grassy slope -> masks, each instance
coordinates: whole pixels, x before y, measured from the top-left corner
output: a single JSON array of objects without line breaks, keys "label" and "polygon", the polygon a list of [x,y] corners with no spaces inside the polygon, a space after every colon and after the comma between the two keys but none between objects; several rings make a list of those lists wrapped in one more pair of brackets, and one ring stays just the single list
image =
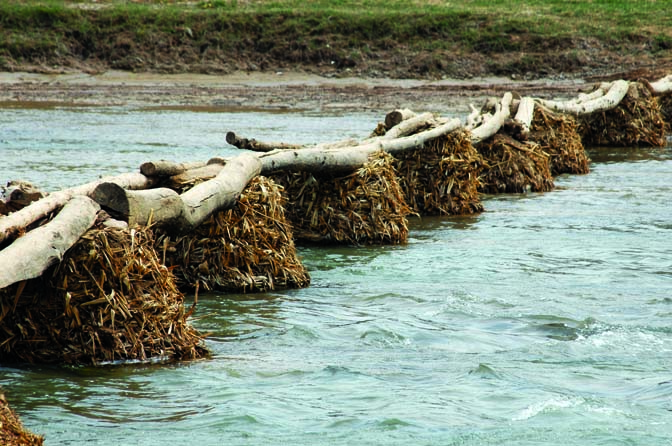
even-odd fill
[{"label": "grassy slope", "polygon": [[459,77],[488,74],[515,74],[544,75],[558,73],[583,73],[610,68],[626,68],[670,62],[672,49],[672,14],[667,13],[666,0],[536,0],[523,2],[508,0],[435,1],[381,0],[292,0],[278,1],[208,0],[197,3],[180,3],[168,1],[124,2],[112,0],[93,2],[34,1],[6,0],[0,4],[0,68],[43,70],[53,66],[92,69],[116,68],[144,71],[166,71],[226,72],[237,69],[258,70],[299,69],[337,75],[350,73],[399,77]]}]

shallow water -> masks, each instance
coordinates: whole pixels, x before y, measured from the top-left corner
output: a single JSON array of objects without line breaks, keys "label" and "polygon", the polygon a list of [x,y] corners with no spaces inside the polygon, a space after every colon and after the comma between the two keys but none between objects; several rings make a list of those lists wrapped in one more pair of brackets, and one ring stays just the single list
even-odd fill
[{"label": "shallow water", "polygon": [[[591,152],[593,172],[584,176],[561,176],[551,193],[486,197],[486,211],[479,216],[414,219],[408,245],[391,247],[302,247],[302,257],[313,277],[308,289],[255,295],[199,295],[197,328],[212,333],[207,342],[212,359],[173,365],[152,364],[94,368],[0,367],[0,383],[29,429],[47,436],[46,445],[274,444],[535,445],[669,445],[672,441],[672,222],[672,148],[660,149],[603,149]],[[187,110],[81,109],[0,109],[0,151],[3,161],[2,179],[24,178],[48,189],[75,185],[106,174],[130,171],[149,159],[195,160],[236,153],[222,142],[227,129],[269,141],[314,142],[366,136],[381,117],[373,114],[347,115],[193,112]]]}]

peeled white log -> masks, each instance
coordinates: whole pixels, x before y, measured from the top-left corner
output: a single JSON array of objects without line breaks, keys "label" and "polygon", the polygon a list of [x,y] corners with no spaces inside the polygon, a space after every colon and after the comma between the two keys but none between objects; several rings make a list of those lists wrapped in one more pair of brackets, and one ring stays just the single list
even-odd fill
[{"label": "peeled white log", "polygon": [[249,181],[260,173],[261,163],[258,157],[252,154],[245,153],[229,160],[214,178],[197,185],[181,195],[170,189],[161,188],[148,190],[131,191],[110,183],[99,185],[93,195],[104,209],[128,219],[129,227],[157,223],[171,232],[180,233],[187,233],[208,219],[213,213],[233,207]]},{"label": "peeled white log", "polygon": [[0,217],[0,243],[27,227],[36,221],[48,215],[63,205],[75,196],[82,195],[88,195],[92,193],[98,185],[104,182],[112,182],[128,189],[145,189],[150,187],[154,184],[153,180],[139,173],[128,173],[112,177],[106,178],[72,188],[52,193],[46,197],[32,203],[26,207],[9,215]]},{"label": "peeled white log", "polygon": [[520,100],[518,107],[518,110],[514,118],[517,121],[521,124],[522,128],[523,134],[529,133],[534,114],[534,100],[530,97],[525,97]]},{"label": "peeled white log", "polygon": [[163,160],[146,162],[139,167],[142,174],[152,177],[157,176],[164,177],[178,175],[188,170],[205,166],[206,162],[197,162],[179,163]]},{"label": "peeled white log", "polygon": [[242,149],[260,152],[269,152],[275,150],[294,150],[303,148],[303,145],[277,142],[264,142],[246,138],[240,136],[229,130],[226,135],[226,142],[231,145],[237,148]]},{"label": "peeled white log", "polygon": [[496,111],[492,118],[486,121],[481,125],[475,128],[471,132],[472,143],[475,144],[484,140],[491,136],[495,135],[504,124],[506,120],[510,115],[510,108],[512,100],[512,94],[508,92],[504,94],[504,95],[500,103],[496,107]]},{"label": "peeled white log", "polygon": [[591,114],[597,112],[609,110],[615,108],[627,94],[629,86],[629,82],[624,80],[620,80],[614,82],[609,89],[606,94],[594,99],[579,103],[572,101],[554,101],[539,99],[535,100],[543,106],[558,112],[578,115]]},{"label": "peeled white log", "polygon": [[473,104],[469,104],[471,111],[467,117],[466,122],[465,129],[471,130],[483,123],[483,116],[480,111]]},{"label": "peeled white log", "polygon": [[397,109],[390,112],[386,115],[385,120],[385,128],[390,129],[398,125],[402,122],[416,116],[416,113],[409,109]]},{"label": "peeled white log", "polygon": [[430,112],[426,112],[401,121],[401,122],[388,130],[381,138],[384,139],[393,139],[409,135],[422,128],[432,125],[435,116]]},{"label": "peeled white log", "polygon": [[672,74],[670,74],[661,79],[650,84],[653,89],[654,93],[658,95],[672,93]]},{"label": "peeled white log", "polygon": [[378,138],[365,144],[339,149],[323,149],[309,148],[298,150],[285,150],[258,154],[262,164],[261,174],[265,175],[282,170],[324,172],[352,171],[362,166],[368,159],[369,155],[377,151],[382,150],[393,154],[421,147],[428,141],[461,128],[461,123],[459,119],[455,118],[440,126],[410,136],[389,140]]},{"label": "peeled white log", "polygon": [[0,290],[12,284],[40,276],[47,268],[61,260],[64,254],[95,222],[97,213],[100,208],[98,204],[86,196],[75,196],[69,200],[57,215],[48,223],[31,231],[0,251]]}]

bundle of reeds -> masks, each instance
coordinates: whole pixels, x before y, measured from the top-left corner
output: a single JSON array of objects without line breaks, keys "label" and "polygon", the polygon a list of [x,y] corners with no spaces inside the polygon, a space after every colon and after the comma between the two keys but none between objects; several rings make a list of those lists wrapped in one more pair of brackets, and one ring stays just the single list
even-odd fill
[{"label": "bundle of reeds", "polygon": [[460,215],[477,213],[483,210],[478,191],[479,176],[484,166],[483,159],[473,146],[468,132],[456,131],[433,140],[423,148],[398,155],[395,167],[399,176],[399,182],[409,205],[413,211],[422,215],[444,215],[451,214]]},{"label": "bundle of reeds", "polygon": [[538,144],[543,152],[549,155],[551,173],[555,176],[565,173],[578,174],[587,174],[589,170],[589,164],[590,160],[583,146],[576,121],[573,117],[567,115],[555,113],[547,109],[537,106],[534,111],[534,115],[528,139]]},{"label": "bundle of reeds", "polygon": [[665,131],[665,121],[662,114],[659,101],[654,97],[649,89],[641,82],[632,82],[629,87],[628,92],[619,105],[608,111],[582,115],[579,120],[579,131],[585,146],[637,146],[642,145],[656,147],[662,147],[666,144]]},{"label": "bundle of reeds", "polygon": [[202,357],[207,353],[202,345],[202,336],[186,322],[193,309],[185,312],[183,294],[178,291],[172,272],[161,264],[154,248],[154,239],[150,229],[131,230],[110,228],[96,228],[88,231],[66,254],[56,268],[37,279],[13,285],[0,291],[2,314],[0,338],[0,357],[4,359],[42,363],[56,362],[93,364],[122,360],[148,360],[191,359]]},{"label": "bundle of reeds", "polygon": [[215,214],[193,232],[175,239],[163,234],[157,241],[157,248],[162,254],[165,264],[172,268],[181,286],[192,287],[201,286],[207,289],[216,289],[238,292],[266,291],[281,288],[297,288],[309,286],[310,276],[298,257],[294,243],[292,229],[285,217],[284,202],[280,187],[267,177],[257,177],[250,182],[240,197],[235,208]]},{"label": "bundle of reeds", "polygon": [[0,445],[7,446],[42,446],[44,441],[43,437],[36,435],[26,430],[17,415],[10,407],[3,393],[0,392]]},{"label": "bundle of reeds", "polygon": [[553,190],[554,185],[549,163],[549,156],[543,152],[538,144],[530,142],[520,142],[501,132],[477,145],[477,149],[484,159],[487,165],[480,178],[480,185],[479,190],[484,193],[508,193],[541,192]]},{"label": "bundle of reeds", "polygon": [[665,123],[665,132],[668,134],[672,134],[672,94],[662,95],[657,97],[661,108],[661,112]]},{"label": "bundle of reeds", "polygon": [[360,245],[369,244],[395,244],[406,243],[408,236],[407,217],[410,213],[393,166],[394,160],[390,154],[378,152],[369,156],[369,161],[357,171],[345,176],[319,175],[305,172],[277,173],[273,178],[285,187],[285,192],[288,198],[287,216],[293,225],[296,238],[301,241]]}]

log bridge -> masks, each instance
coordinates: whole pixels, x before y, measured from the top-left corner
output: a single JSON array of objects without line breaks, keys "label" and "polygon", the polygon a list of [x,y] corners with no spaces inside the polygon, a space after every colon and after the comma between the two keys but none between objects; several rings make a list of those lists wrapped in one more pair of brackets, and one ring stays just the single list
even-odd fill
[{"label": "log bridge", "polygon": [[[225,136],[228,143],[246,151],[229,159],[215,158],[206,162],[176,163],[165,161],[148,162],[140,166],[140,171],[116,176],[48,194],[22,194],[29,200],[17,209],[7,207],[20,200],[8,200],[3,205],[12,212],[0,217],[0,290],[41,276],[51,267],[61,261],[68,250],[97,222],[106,226],[132,229],[150,225],[172,235],[188,234],[215,214],[234,207],[246,186],[255,178],[285,172],[304,172],[335,175],[351,173],[365,165],[373,154],[381,152],[399,156],[423,149],[433,141],[464,131],[476,149],[498,135],[522,152],[533,151],[529,146],[536,113],[553,113],[569,116],[579,120],[598,115],[603,116],[616,109],[629,97],[637,99],[643,96],[637,85],[644,85],[648,96],[654,100],[672,95],[672,75],[654,82],[630,82],[623,80],[602,84],[590,92],[568,101],[555,101],[531,97],[515,98],[511,92],[480,110],[472,106],[470,114],[463,119],[449,119],[430,113],[418,113],[403,109],[390,112],[374,135],[360,141],[348,140],[310,146],[282,143],[259,142],[230,132]],[[656,136],[645,140],[654,145],[665,145],[665,136],[656,128]],[[13,309],[3,306],[1,320]],[[20,290],[16,295],[14,309],[20,294]],[[661,119],[656,116],[654,128]]]}]

